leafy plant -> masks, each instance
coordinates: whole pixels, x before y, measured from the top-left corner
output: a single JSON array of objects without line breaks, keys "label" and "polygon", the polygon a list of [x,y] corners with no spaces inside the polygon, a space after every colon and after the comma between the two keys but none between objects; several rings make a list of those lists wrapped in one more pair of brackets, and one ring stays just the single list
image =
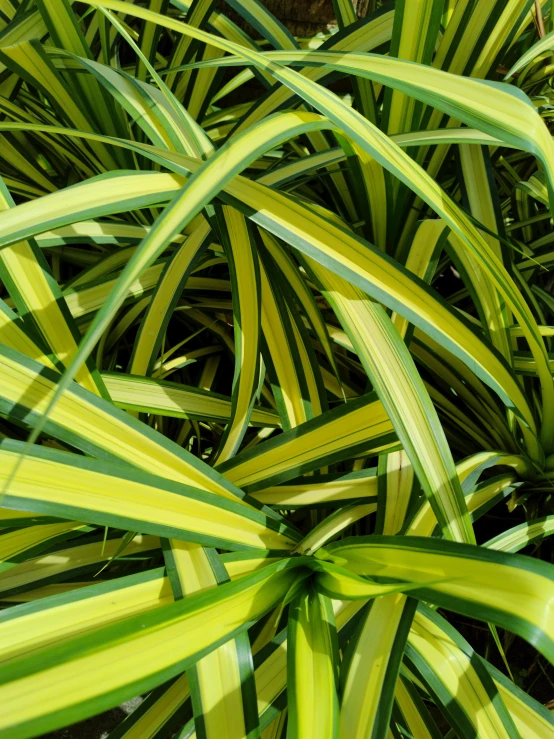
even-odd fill
[{"label": "leafy plant", "polygon": [[[360,20],[348,0],[335,2],[339,28],[311,39],[296,38],[256,0],[232,0],[235,22],[211,1],[0,0],[0,277],[5,288],[0,306],[0,476],[2,484],[0,554],[0,737],[35,737],[144,695],[144,701],[110,735],[110,739],[212,738],[547,737],[554,731],[551,713],[509,678],[512,635],[525,639],[548,664],[554,662],[554,569],[539,542],[554,533],[554,412],[552,299],[554,148],[549,128],[554,102],[550,3],[515,0],[398,0],[395,6],[375,2]],[[491,639],[473,641],[453,613],[485,626]]]}]

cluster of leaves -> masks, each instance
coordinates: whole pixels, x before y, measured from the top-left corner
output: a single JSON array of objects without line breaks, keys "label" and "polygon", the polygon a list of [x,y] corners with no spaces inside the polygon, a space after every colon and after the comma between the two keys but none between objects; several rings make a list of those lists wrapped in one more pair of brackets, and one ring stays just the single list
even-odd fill
[{"label": "cluster of leaves", "polygon": [[[252,31],[250,36],[210,0],[0,0],[0,435],[0,704],[0,738],[25,739],[79,721],[141,694],[146,698],[109,738],[325,739],[474,737],[544,739],[554,733],[551,713],[512,682],[508,665],[499,671],[453,627],[452,613],[485,625],[501,659],[514,634],[528,641],[546,663],[554,663],[554,567],[538,555],[535,544],[554,532],[554,384],[551,209],[554,202],[554,146],[548,127],[554,104],[550,2],[527,0],[397,0],[395,5],[372,2],[367,17],[358,20],[349,0],[336,0],[337,31],[298,40],[256,0],[228,0]],[[503,513],[493,539],[482,522],[495,510]]]}]

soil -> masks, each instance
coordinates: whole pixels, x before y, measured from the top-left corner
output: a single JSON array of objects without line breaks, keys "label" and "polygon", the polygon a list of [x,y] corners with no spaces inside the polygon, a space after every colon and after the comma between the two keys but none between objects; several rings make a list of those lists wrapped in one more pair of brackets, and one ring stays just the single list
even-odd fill
[{"label": "soil", "polygon": [[109,733],[113,730],[142,702],[142,698],[139,697],[126,702],[119,707],[106,712],[79,723],[63,729],[42,735],[42,739],[107,739]]}]

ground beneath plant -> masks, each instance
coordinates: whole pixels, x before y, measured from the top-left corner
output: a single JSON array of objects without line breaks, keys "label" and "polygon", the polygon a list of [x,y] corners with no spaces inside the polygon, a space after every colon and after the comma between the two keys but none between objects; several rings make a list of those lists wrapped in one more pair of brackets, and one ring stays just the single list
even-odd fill
[{"label": "ground beneath plant", "polygon": [[69,727],[43,735],[41,739],[106,739],[113,730],[142,702],[142,698],[139,697],[126,702],[119,707]]}]

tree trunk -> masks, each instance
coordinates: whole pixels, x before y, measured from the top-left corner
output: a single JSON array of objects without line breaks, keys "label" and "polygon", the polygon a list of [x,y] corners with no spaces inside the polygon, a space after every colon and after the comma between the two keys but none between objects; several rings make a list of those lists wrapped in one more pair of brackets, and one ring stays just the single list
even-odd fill
[{"label": "tree trunk", "polygon": [[[283,23],[294,36],[305,37],[310,37],[320,32],[327,31],[332,28],[336,28],[337,24],[332,0],[261,0],[262,4],[279,20]],[[220,0],[220,8],[235,22],[250,33],[255,38],[259,36],[231,7],[226,4],[224,0]],[[374,0],[352,0],[358,17],[364,17],[368,11],[368,7],[374,5]]]}]

